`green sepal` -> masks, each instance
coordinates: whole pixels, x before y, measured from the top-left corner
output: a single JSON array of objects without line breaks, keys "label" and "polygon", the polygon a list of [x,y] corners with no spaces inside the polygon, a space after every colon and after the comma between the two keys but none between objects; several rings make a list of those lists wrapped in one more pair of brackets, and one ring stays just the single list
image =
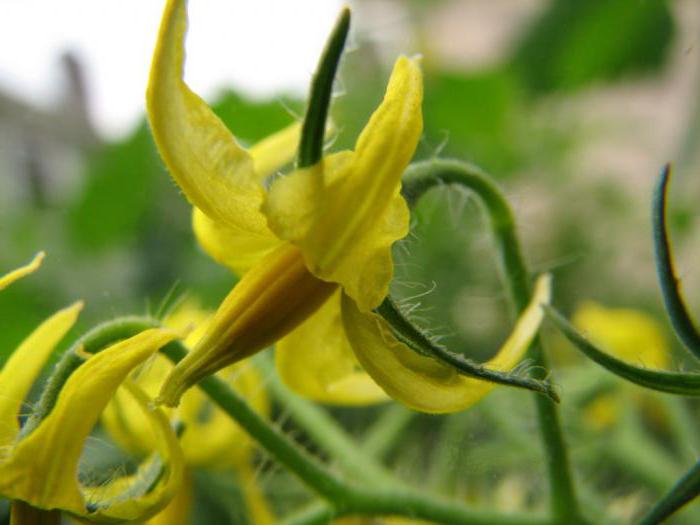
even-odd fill
[{"label": "green sepal", "polygon": [[320,59],[312,80],[308,104],[303,124],[297,159],[297,168],[303,168],[312,166],[321,160],[322,156],[327,117],[335,76],[343,50],[350,25],[351,12],[349,8],[345,7],[339,16]]},{"label": "green sepal", "polygon": [[679,281],[674,268],[668,233],[666,217],[666,206],[668,185],[671,174],[671,167],[668,163],[661,172],[653,198],[652,209],[652,220],[655,260],[659,282],[665,305],[672,325],[679,339],[692,354],[695,358],[700,359],[700,334],[694,325],[679,289]]},{"label": "green sepal", "polygon": [[546,315],[553,321],[555,325],[572,344],[589,358],[609,371],[633,383],[646,388],[667,393],[689,396],[700,396],[700,374],[667,371],[644,368],[633,365],[614,357],[600,349],[583,336],[569,321],[554,308],[543,305]]},{"label": "green sepal", "polygon": [[509,386],[527,389],[544,394],[555,402],[559,402],[559,396],[550,382],[546,380],[541,380],[520,376],[521,367],[516,368],[515,371],[505,372],[494,370],[473,361],[460,354],[456,354],[441,346],[436,344],[420,329],[404,316],[391,298],[387,297],[375,311],[385,319],[389,324],[395,337],[418,354],[435,359],[453,368],[460,374],[478,379]]}]

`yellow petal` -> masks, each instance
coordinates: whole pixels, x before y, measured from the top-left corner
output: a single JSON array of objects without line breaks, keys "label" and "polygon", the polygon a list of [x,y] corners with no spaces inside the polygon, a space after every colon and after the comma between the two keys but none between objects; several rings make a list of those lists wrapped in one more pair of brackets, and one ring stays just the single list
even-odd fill
[{"label": "yellow petal", "polygon": [[283,129],[265,138],[250,148],[249,153],[253,160],[255,171],[257,175],[261,180],[273,175],[279,170],[292,161],[295,157],[300,140],[301,130],[301,123],[296,122]]},{"label": "yellow petal", "polygon": [[[240,276],[281,244],[281,241],[269,232],[255,233],[212,220],[198,208],[193,207],[192,226],[199,243],[206,253],[217,262],[228,267]],[[301,124],[295,123],[258,142],[250,151],[257,176],[261,181],[274,174],[280,169],[293,160],[298,146],[301,128]]]},{"label": "yellow petal", "polygon": [[218,263],[228,267],[238,275],[241,275],[257,264],[263,258],[279,247],[282,242],[272,235],[255,234],[217,222],[211,219],[200,210],[193,207],[192,224],[193,230],[202,249]]},{"label": "yellow petal", "polygon": [[186,475],[181,485],[172,501],[160,512],[145,523],[145,525],[187,525],[190,521],[190,514],[194,498],[194,487],[191,475]]},{"label": "yellow petal", "polygon": [[36,328],[11,355],[0,372],[0,440],[0,450],[13,441],[19,432],[19,425],[18,418],[22,404],[28,393],[57,344],[74,325],[83,306],[81,301],[56,313]]},{"label": "yellow petal", "polygon": [[201,98],[192,92],[183,81],[184,51],[183,47],[187,21],[186,4],[185,0],[169,0],[166,6],[153,59],[147,94],[147,112],[154,138],[166,166],[191,203],[199,208],[213,220],[243,231],[264,234],[268,233],[264,216],[258,211],[263,199],[264,190],[254,171],[253,161],[248,153],[239,145],[226,127]]},{"label": "yellow petal", "polygon": [[246,462],[238,467],[237,471],[240,487],[242,491],[245,504],[248,512],[249,522],[258,525],[272,525],[278,523],[257,481],[256,471],[252,467],[250,463]]},{"label": "yellow petal", "polygon": [[656,369],[668,369],[670,362],[670,349],[662,327],[657,319],[641,311],[624,308],[608,308],[591,302],[587,302],[579,306],[572,318],[573,324],[587,335],[591,340],[616,357],[620,358],[633,364]]},{"label": "yellow petal", "polygon": [[0,290],[2,290],[15,281],[37,270],[45,256],[44,251],[37,253],[30,263],[27,264],[4,275],[0,276]]},{"label": "yellow petal", "polygon": [[85,503],[77,481],[78,466],[84,442],[110,398],[131,370],[155,352],[162,346],[176,338],[178,334],[168,330],[155,329],[145,331],[131,338],[113,345],[101,352],[92,356],[71,375],[61,390],[53,409],[34,431],[15,445],[6,462],[0,464],[0,493],[12,499],[20,499],[40,508],[60,508],[80,515],[85,513]]},{"label": "yellow petal", "polygon": [[[466,377],[456,372],[454,368],[428,357],[421,356],[396,339],[387,323],[379,315],[362,313],[351,298],[344,295],[342,299],[342,315],[345,328],[355,354],[364,368],[391,397],[418,411],[433,413],[444,413],[464,410],[485,396],[496,384]],[[485,367],[501,371],[510,370],[523,358],[542,321],[543,313],[539,305],[550,301],[550,276],[543,276],[538,280],[532,300],[517,322],[513,331],[496,355],[486,363]]]},{"label": "yellow petal", "polygon": [[143,463],[134,475],[123,478],[117,478],[106,485],[96,488],[81,488],[86,500],[92,508],[98,508],[88,515],[91,522],[117,522],[140,520],[154,516],[165,508],[180,491],[185,475],[185,462],[177,437],[171,427],[168,418],[160,408],[154,408],[150,398],[140,389],[128,380],[124,385],[149,421],[155,446],[160,462],[154,465],[153,460]]},{"label": "yellow petal", "polygon": [[340,293],[336,293],[318,311],[292,332],[276,344],[276,363],[279,374],[287,385],[302,396],[321,402],[345,405],[363,405],[386,401],[388,398],[382,390],[360,367],[353,353],[343,327],[340,312]]},{"label": "yellow petal", "polygon": [[343,154],[326,158],[316,166],[295,172],[274,182],[263,207],[271,229],[279,236],[295,243],[301,248],[310,270],[321,279],[341,284],[347,294],[355,300],[361,310],[366,312],[377,306],[386,295],[392,275],[391,244],[407,234],[409,217],[407,207],[399,193],[402,175],[414,152],[422,130],[421,104],[422,100],[422,76],[417,61],[401,56],[394,67],[384,100],[374,114],[358,139],[354,155]]}]

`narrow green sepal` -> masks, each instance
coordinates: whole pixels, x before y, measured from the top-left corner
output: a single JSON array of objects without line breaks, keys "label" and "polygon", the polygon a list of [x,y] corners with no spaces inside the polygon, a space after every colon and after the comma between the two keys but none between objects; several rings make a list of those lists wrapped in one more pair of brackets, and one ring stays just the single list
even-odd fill
[{"label": "narrow green sepal", "polygon": [[351,12],[347,5],[342,11],[327,42],[312,80],[308,105],[303,124],[297,159],[297,168],[303,168],[312,166],[321,160],[322,156],[327,117],[335,76],[350,26]]},{"label": "narrow green sepal", "polygon": [[559,396],[550,383],[545,380],[539,380],[527,377],[521,377],[518,372],[503,372],[491,369],[481,364],[474,362],[462,355],[451,352],[445,348],[432,342],[428,336],[403,315],[390,297],[386,297],[382,303],[375,311],[388,322],[394,335],[403,343],[418,354],[435,359],[453,368],[460,374],[478,379],[513,387],[522,388],[544,394],[554,401],[559,403]]},{"label": "narrow green sepal", "polygon": [[667,312],[673,327],[679,339],[696,358],[700,359],[700,334],[695,327],[681,294],[679,287],[679,281],[674,268],[668,233],[666,217],[666,206],[668,185],[671,174],[671,167],[668,163],[662,170],[658,181],[653,200],[652,215],[655,260],[659,282]]},{"label": "narrow green sepal", "polygon": [[616,358],[600,349],[588,340],[562,315],[555,309],[549,306],[543,306],[546,314],[569,341],[589,358],[609,371],[633,383],[646,388],[666,393],[690,396],[700,396],[700,374],[675,372],[651,369],[635,366]]},{"label": "narrow green sepal", "polygon": [[670,516],[695,498],[700,494],[700,460],[695,465],[680,478],[674,485],[639,521],[639,525],[655,525],[663,522]]}]

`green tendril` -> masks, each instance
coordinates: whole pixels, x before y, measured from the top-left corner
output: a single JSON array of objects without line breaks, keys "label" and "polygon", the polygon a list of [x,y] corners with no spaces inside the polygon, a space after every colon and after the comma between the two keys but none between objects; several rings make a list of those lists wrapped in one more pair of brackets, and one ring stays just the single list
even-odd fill
[{"label": "green tendril", "polygon": [[687,396],[700,396],[700,374],[674,372],[644,368],[633,365],[619,359],[601,350],[587,339],[562,315],[554,308],[547,306],[543,306],[548,317],[553,321],[555,325],[572,344],[589,358],[611,372],[635,384],[651,389],[662,392]]}]

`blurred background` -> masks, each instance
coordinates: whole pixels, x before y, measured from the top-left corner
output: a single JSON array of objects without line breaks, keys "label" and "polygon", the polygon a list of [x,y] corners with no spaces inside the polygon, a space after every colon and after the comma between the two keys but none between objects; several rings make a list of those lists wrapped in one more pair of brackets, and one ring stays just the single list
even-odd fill
[{"label": "blurred background", "polygon": [[[452,157],[476,163],[497,178],[514,205],[526,256],[533,270],[554,272],[556,304],[569,315],[584,301],[637,309],[657,318],[670,352],[678,345],[665,323],[653,265],[649,216],[651,192],[659,168],[671,160],[676,174],[670,191],[670,222],[678,265],[689,306],[700,312],[700,274],[693,266],[700,256],[700,176],[700,4],[695,0],[355,0],[352,39],[343,61],[331,112],[339,130],[330,149],[350,148],[383,92],[392,62],[399,53],[422,55],[425,76],[424,133],[415,158]],[[0,0],[0,271],[18,266],[42,248],[49,254],[40,273],[0,294],[0,356],[6,356],[48,313],[81,297],[88,303],[76,333],[115,315],[153,311],[173,287],[213,308],[230,289],[236,278],[202,254],[191,233],[189,207],[166,173],[152,143],[143,112],[143,95],[162,2],[61,2]],[[236,2],[191,1],[187,77],[243,143],[250,144],[302,116],[306,86],[341,3],[320,0]],[[509,311],[496,271],[491,243],[478,202],[460,191],[437,190],[425,197],[416,211],[411,236],[396,247],[397,269],[393,292],[415,307],[414,316],[452,349],[479,360],[489,357],[507,334]],[[511,429],[492,415],[521,406],[520,393],[500,390],[477,408],[426,433],[425,418],[414,418],[414,440],[408,442],[396,464],[410,477],[430,469],[421,458],[421,439],[449,440],[449,449],[429,461],[437,484],[473,498],[501,499],[497,506],[538,505],[544,489],[542,473],[524,474],[529,465],[542,465],[539,450],[521,442],[535,427],[527,409]],[[575,434],[573,454],[582,478],[606,494],[602,501],[622,518],[632,515],[666,489],[700,445],[676,455],[662,430],[651,434],[666,457],[666,478],[632,479],[624,466],[611,466],[600,479],[600,466],[611,463],[597,452],[602,438],[582,432],[574,415],[566,423]],[[566,370],[594,372],[554,333],[550,339],[555,361]],[[378,412],[338,410],[336,415],[355,433]],[[673,367],[685,367],[681,352],[671,356]],[[563,397],[571,386],[561,379]]]}]

